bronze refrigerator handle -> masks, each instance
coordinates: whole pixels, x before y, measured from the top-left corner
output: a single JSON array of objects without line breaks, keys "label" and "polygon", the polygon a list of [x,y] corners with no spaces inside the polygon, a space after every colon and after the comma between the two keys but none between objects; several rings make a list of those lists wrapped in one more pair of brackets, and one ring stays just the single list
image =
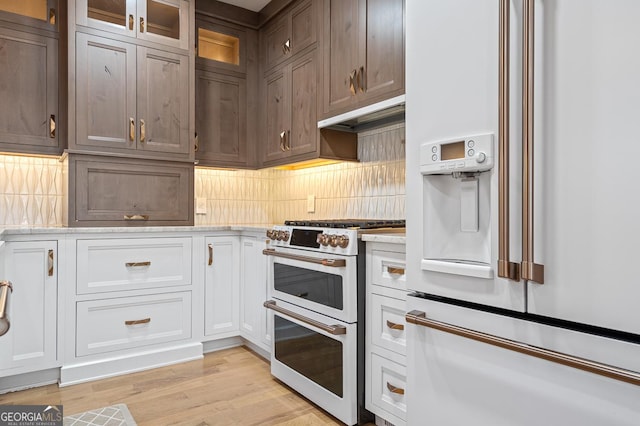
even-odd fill
[{"label": "bronze refrigerator handle", "polygon": [[13,290],[12,283],[9,281],[0,281],[0,336],[1,336],[7,333],[10,327],[10,320],[8,312],[9,308],[10,296]]},{"label": "bronze refrigerator handle", "polygon": [[212,244],[208,244],[208,264],[210,267],[213,263],[213,246]]},{"label": "bronze refrigerator handle", "polygon": [[284,258],[312,263],[332,267],[346,267],[346,260],[342,259],[323,259],[300,255],[292,254],[288,253],[278,252],[274,249],[264,249],[263,254],[265,255]]},{"label": "bronze refrigerator handle", "polygon": [[389,329],[396,330],[404,331],[404,325],[395,323],[388,320],[387,319],[386,324]]},{"label": "bronze refrigerator handle", "polygon": [[151,266],[151,262],[149,261],[145,261],[143,262],[129,262],[125,263],[125,266],[128,267],[144,267]]},{"label": "bronze refrigerator handle", "polygon": [[293,318],[298,320],[304,323],[315,327],[321,329],[326,332],[333,335],[343,335],[347,333],[346,327],[339,325],[327,325],[281,307],[276,305],[276,301],[272,300],[263,302],[264,307],[286,315]]},{"label": "bronze refrigerator handle", "polygon": [[151,322],[151,318],[143,318],[145,319],[133,320],[126,320],[125,323],[126,326],[129,326],[141,324],[147,324]]},{"label": "bronze refrigerator handle", "polygon": [[510,25],[509,21],[510,9],[510,0],[500,0],[499,39],[499,136],[498,204],[498,260],[497,264],[498,276],[516,281],[520,281],[520,264],[510,261],[510,239],[509,186],[509,102],[510,92],[509,88],[510,74]]},{"label": "bronze refrigerator handle", "polygon": [[53,276],[54,274],[54,251],[53,249],[49,249],[47,258],[48,260],[48,276]]},{"label": "bronze refrigerator handle", "polygon": [[523,74],[522,79],[523,83],[522,92],[522,172],[522,252],[521,273],[523,279],[544,285],[544,265],[534,263],[534,203],[533,199],[534,191],[534,45],[535,29],[534,24],[535,5],[534,0],[523,0],[523,51],[522,64]]},{"label": "bronze refrigerator handle", "polygon": [[388,390],[394,394],[403,395],[405,394],[405,390],[402,388],[397,387],[392,385],[388,382],[386,384]]},{"label": "bronze refrigerator handle", "polygon": [[431,319],[427,318],[425,312],[415,310],[405,314],[406,322],[470,339],[545,360],[617,380],[640,386],[640,374],[635,372],[555,351],[504,338]]}]

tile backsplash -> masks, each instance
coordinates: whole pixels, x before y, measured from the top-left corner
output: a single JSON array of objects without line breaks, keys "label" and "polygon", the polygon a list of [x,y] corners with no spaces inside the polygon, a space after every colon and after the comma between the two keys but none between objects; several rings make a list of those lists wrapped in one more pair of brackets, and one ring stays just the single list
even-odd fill
[{"label": "tile backsplash", "polygon": [[[296,170],[267,169],[254,171],[238,170],[195,169],[195,197],[205,200],[206,214],[195,214],[195,225],[254,224],[282,223],[286,219],[376,218],[391,219],[404,218],[405,174],[404,125],[399,124],[358,134],[358,163],[347,162]],[[60,226],[64,223],[63,210],[65,201],[63,175],[65,165],[56,159],[0,155],[0,226]],[[307,211],[307,196],[315,196],[315,211],[311,213]]]}]

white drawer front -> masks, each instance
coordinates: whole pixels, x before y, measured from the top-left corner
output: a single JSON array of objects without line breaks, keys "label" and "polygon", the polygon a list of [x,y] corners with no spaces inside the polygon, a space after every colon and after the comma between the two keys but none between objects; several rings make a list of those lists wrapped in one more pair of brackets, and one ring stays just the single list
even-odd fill
[{"label": "white drawer front", "polygon": [[406,385],[406,367],[373,353],[371,355],[371,380],[372,404],[381,409],[403,420],[406,420],[406,397],[405,393]]},{"label": "white drawer front", "polygon": [[404,253],[376,250],[372,250],[371,281],[373,284],[401,290],[406,290],[406,275],[405,270],[406,262]]},{"label": "white drawer front", "polygon": [[406,355],[406,319],[405,321],[406,303],[404,300],[400,300],[374,294],[372,293],[370,311],[372,316],[371,327],[371,344],[385,348],[402,355]]},{"label": "white drawer front", "polygon": [[191,284],[191,259],[192,243],[191,238],[133,238],[129,239],[93,240],[77,240],[77,294],[84,294],[174,286],[187,285]]},{"label": "white drawer front", "polygon": [[77,303],[77,321],[76,356],[82,356],[120,350],[191,338],[191,292],[179,292],[146,296],[130,297],[80,302]]}]

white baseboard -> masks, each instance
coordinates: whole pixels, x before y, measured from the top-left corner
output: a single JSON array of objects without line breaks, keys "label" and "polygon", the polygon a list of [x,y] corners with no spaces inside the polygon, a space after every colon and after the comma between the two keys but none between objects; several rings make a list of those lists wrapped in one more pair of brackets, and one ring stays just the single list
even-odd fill
[{"label": "white baseboard", "polygon": [[270,361],[270,353],[261,347],[245,339],[244,338],[243,344],[257,354],[268,361]]},{"label": "white baseboard", "polygon": [[56,383],[58,382],[60,375],[60,368],[54,368],[52,369],[26,373],[0,378],[0,394],[28,389]]},{"label": "white baseboard", "polygon": [[60,371],[59,387],[62,387],[106,378],[160,367],[199,359],[203,359],[203,344],[198,342],[168,348],[164,347],[153,350],[131,354],[63,366]]},{"label": "white baseboard", "polygon": [[242,338],[238,336],[203,342],[203,352],[208,353],[240,346],[242,346],[244,342]]}]

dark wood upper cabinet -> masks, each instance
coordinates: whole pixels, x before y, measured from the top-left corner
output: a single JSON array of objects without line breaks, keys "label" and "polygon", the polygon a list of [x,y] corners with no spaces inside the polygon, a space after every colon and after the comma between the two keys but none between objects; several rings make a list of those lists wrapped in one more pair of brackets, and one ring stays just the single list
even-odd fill
[{"label": "dark wood upper cabinet", "polygon": [[319,11],[316,5],[319,2],[310,0],[304,0],[295,4],[295,6],[276,17],[261,30],[262,34],[262,46],[264,58],[264,70],[270,70],[275,66],[289,59],[313,44],[317,42],[317,31]]},{"label": "dark wood upper cabinet", "polygon": [[35,154],[60,154],[64,148],[64,140],[61,136],[61,130],[65,125],[62,121],[59,82],[61,60],[60,56],[59,13],[57,0],[40,0],[27,2],[0,2],[0,151]]},{"label": "dark wood upper cabinet", "polygon": [[76,0],[76,24],[134,38],[181,49],[189,49],[189,2],[184,0]]},{"label": "dark wood upper cabinet", "polygon": [[324,44],[324,93],[322,116],[325,118],[389,98],[404,93],[404,0],[324,0],[323,40]]}]

